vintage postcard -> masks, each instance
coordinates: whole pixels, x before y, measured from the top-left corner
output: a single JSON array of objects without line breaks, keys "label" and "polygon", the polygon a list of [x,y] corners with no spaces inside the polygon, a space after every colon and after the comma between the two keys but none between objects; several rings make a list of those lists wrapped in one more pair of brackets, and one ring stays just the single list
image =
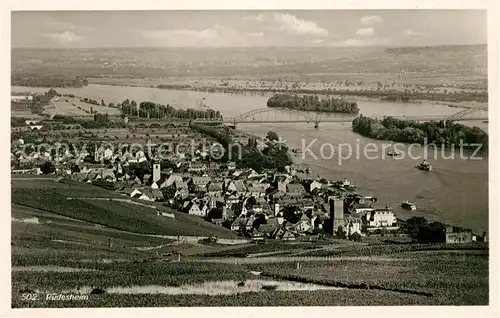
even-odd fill
[{"label": "vintage postcard", "polygon": [[[492,315],[498,308],[492,296],[490,241],[494,241],[497,219],[489,218],[495,207],[489,198],[491,154],[497,151],[492,143],[492,84],[498,86],[498,47],[493,2],[450,7],[386,4],[354,7],[288,7],[275,1],[271,6],[183,7],[168,6],[106,7],[50,3],[45,7],[15,4],[5,12],[9,41],[4,42],[6,73],[2,86],[10,98],[10,109],[5,108],[5,147],[11,150],[3,168],[6,174],[4,200],[6,241],[7,316],[37,315],[50,308],[105,309],[192,307],[241,308],[291,307],[309,316],[308,307],[328,313],[357,306],[382,306],[387,315],[400,312],[390,306],[403,306],[400,314],[419,314],[405,306],[431,306],[430,317],[442,306],[453,306],[448,311]],[[282,316],[276,309],[263,315]]]}]

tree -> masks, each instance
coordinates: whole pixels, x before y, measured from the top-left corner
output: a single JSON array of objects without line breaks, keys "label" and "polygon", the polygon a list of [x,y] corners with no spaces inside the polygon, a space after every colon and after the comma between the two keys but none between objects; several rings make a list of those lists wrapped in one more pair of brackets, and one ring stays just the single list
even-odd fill
[{"label": "tree", "polygon": [[262,214],[258,214],[256,217],[255,221],[252,224],[253,228],[257,229],[263,224],[267,224],[267,221],[264,215]]},{"label": "tree", "polygon": [[279,137],[277,133],[272,131],[269,131],[266,136],[268,140],[273,141],[278,141],[279,139]]},{"label": "tree", "polygon": [[80,172],[80,169],[78,165],[77,164],[73,164],[75,165],[72,165],[71,170],[72,173],[76,173]]},{"label": "tree", "polygon": [[356,232],[351,235],[350,236],[350,240],[354,241],[355,242],[361,242],[362,238],[360,234],[357,232]]},{"label": "tree", "polygon": [[405,227],[407,231],[407,232],[411,237],[416,239],[418,237],[420,229],[425,226],[427,225],[427,220],[423,217],[410,217],[406,222]]},{"label": "tree", "polygon": [[257,204],[256,198],[253,196],[252,196],[248,198],[246,202],[246,208],[249,208]]},{"label": "tree", "polygon": [[46,162],[40,166],[40,168],[43,174],[50,174],[55,172],[55,167],[53,163],[49,161]]},{"label": "tree", "polygon": [[337,238],[341,239],[345,239],[345,234],[344,230],[342,226],[339,226],[337,229],[336,234]]}]

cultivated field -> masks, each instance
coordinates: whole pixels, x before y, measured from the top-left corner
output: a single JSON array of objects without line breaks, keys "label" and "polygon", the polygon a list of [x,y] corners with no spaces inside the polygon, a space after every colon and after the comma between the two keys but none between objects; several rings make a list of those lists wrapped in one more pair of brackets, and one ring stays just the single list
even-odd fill
[{"label": "cultivated field", "polygon": [[[12,203],[20,206],[27,207],[72,218],[115,229],[144,234],[167,235],[183,235],[204,236],[215,235],[222,238],[233,238],[234,234],[230,230],[220,227],[196,217],[172,210],[157,203],[151,203],[156,208],[146,208],[141,205],[124,202],[119,199],[130,199],[123,195],[83,183],[68,181],[62,183],[51,180],[27,180],[17,179],[12,182]],[[158,210],[175,214],[175,219],[158,216]],[[137,203],[144,203],[142,200]]]},{"label": "cultivated field", "polygon": [[[57,100],[53,102],[57,108],[57,115],[66,116],[92,116],[91,111],[96,111],[100,113],[106,113],[111,116],[120,115],[120,109],[116,108],[98,105],[94,105],[83,102],[76,98],[65,97],[61,97]],[[44,111],[52,115],[54,108],[50,107],[51,108]]]}]

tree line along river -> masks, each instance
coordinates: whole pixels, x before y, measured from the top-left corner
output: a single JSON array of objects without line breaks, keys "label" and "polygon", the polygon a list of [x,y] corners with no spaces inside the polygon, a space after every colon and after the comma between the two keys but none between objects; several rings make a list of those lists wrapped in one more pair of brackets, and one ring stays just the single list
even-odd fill
[{"label": "tree line along river", "polygon": [[[457,149],[453,152],[455,158],[451,159],[453,151],[438,149],[437,159],[432,149],[427,149],[432,158],[427,158],[434,168],[432,172],[421,171],[415,168],[424,156],[424,149],[407,145],[398,147],[405,155],[399,160],[385,155],[389,142],[369,139],[353,132],[350,123],[321,123],[318,129],[314,128],[312,123],[295,124],[239,124],[238,129],[254,135],[264,136],[270,130],[274,131],[284,138],[290,148],[307,150],[293,158],[296,162],[306,164],[311,167],[312,174],[333,180],[346,178],[354,183],[362,194],[376,196],[379,200],[378,204],[392,206],[397,217],[424,216],[430,221],[437,220],[470,228],[479,234],[488,230],[488,159],[466,159],[473,153],[464,150],[464,160]],[[210,93],[142,87],[134,87],[99,85],[90,84],[86,87],[78,88],[58,88],[57,91],[108,102],[119,103],[128,98],[137,102],[150,101],[180,108],[197,108],[200,100],[214,110],[219,110],[224,117],[233,117],[249,111],[266,107],[266,103],[271,94],[263,96],[247,94]],[[359,98],[357,102],[361,114],[371,117],[392,116],[432,116],[453,115],[462,109],[427,102],[417,103],[406,103],[368,100]],[[46,92],[47,88],[18,87],[12,86],[12,92]],[[409,200],[417,205],[417,211],[406,211],[399,207],[402,200]],[[480,122],[464,122],[468,125],[476,125],[487,132],[487,124]],[[348,146],[341,146],[343,159],[339,158],[339,144],[348,144],[352,150],[351,158],[346,158],[349,154]],[[368,148],[372,149],[369,156],[365,156],[364,151]],[[344,116],[347,114],[326,114],[326,116]],[[410,150],[415,160],[409,157]],[[475,115],[488,115],[484,112]]]}]

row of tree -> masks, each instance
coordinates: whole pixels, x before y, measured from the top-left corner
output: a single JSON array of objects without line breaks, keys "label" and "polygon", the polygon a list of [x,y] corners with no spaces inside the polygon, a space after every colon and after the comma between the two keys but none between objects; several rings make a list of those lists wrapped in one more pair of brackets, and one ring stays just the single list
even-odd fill
[{"label": "row of tree", "polygon": [[[306,94],[315,94],[326,95],[333,94],[345,96],[361,96],[371,98],[377,98],[390,101],[408,101],[427,100],[451,102],[468,101],[488,102],[488,92],[485,90],[479,91],[475,90],[471,91],[450,91],[440,92],[428,90],[411,90],[402,91],[394,89],[389,89],[387,85],[384,87],[380,84],[375,91],[373,88],[365,89],[347,89],[331,87],[325,89],[315,88],[301,88],[293,84],[289,87],[269,87],[253,88],[228,86],[224,85],[220,87],[198,87],[187,85],[159,85],[158,88],[171,89],[177,89],[198,91],[211,92],[225,92],[229,93],[252,92],[264,93],[269,92],[281,94],[291,93]],[[470,89],[475,89],[478,87],[474,86]]]},{"label": "row of tree", "polygon": [[26,76],[18,75],[12,77],[12,85],[20,86],[37,87],[71,87],[80,88],[88,85],[89,84],[88,80],[82,77],[78,76],[74,78],[69,78],[65,76]]},{"label": "row of tree", "polygon": [[329,98],[321,99],[316,95],[304,95],[304,96],[280,94],[276,94],[267,100],[267,107],[280,107],[294,109],[304,111],[332,112],[343,113],[358,113],[359,109],[356,102],[346,100],[338,98]]},{"label": "row of tree", "polygon": [[[446,240],[446,229],[447,225],[440,222],[433,222],[429,223],[424,217],[412,217],[407,219],[403,226],[403,229],[411,238],[420,243],[444,243]],[[464,231],[467,230],[456,226],[452,226],[454,232]]]},{"label": "row of tree", "polygon": [[477,127],[470,127],[450,121],[434,121],[418,123],[414,121],[402,120],[391,117],[387,117],[382,120],[377,120],[369,117],[365,117],[361,115],[353,121],[352,126],[354,131],[371,138],[382,140],[390,140],[398,142],[423,144],[426,139],[428,144],[433,143],[440,145],[449,146],[453,144],[458,145],[462,143],[467,144],[482,144],[485,149],[488,145],[488,137],[487,133]]},{"label": "row of tree", "polygon": [[122,114],[133,117],[148,118],[157,118],[161,119],[166,118],[192,119],[203,118],[210,118],[212,119],[217,118],[222,119],[222,116],[220,112],[215,110],[209,109],[200,110],[196,109],[177,109],[169,105],[164,105],[158,104],[148,101],[144,101],[137,105],[136,101],[131,101],[127,100],[123,101],[120,106]]}]

